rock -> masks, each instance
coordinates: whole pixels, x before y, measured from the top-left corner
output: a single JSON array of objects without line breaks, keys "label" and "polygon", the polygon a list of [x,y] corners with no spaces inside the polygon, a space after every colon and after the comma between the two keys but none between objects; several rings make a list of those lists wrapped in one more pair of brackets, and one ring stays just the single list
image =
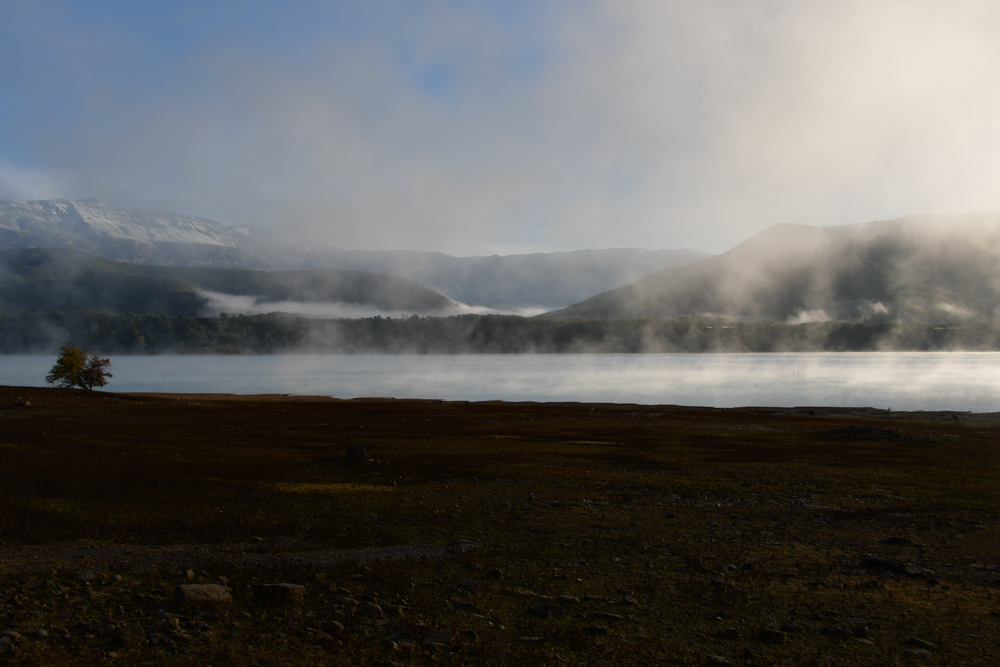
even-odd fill
[{"label": "rock", "polygon": [[725,639],[739,639],[739,629],[734,627],[715,633],[715,637]]},{"label": "rock", "polygon": [[527,610],[529,614],[543,618],[550,618],[561,615],[563,613],[563,609],[559,606],[545,603],[530,604]]},{"label": "rock", "polygon": [[606,612],[595,612],[591,615],[595,618],[606,620],[611,620],[621,622],[623,619],[623,617],[617,614]]},{"label": "rock", "polygon": [[758,633],[757,640],[766,643],[781,644],[785,642],[787,634],[779,630],[767,629],[763,629]]},{"label": "rock", "polygon": [[460,591],[465,592],[472,594],[476,594],[478,589],[478,583],[474,580],[464,580],[458,583],[458,588]]},{"label": "rock", "polygon": [[402,616],[405,608],[403,606],[383,601],[378,604],[382,607],[384,613],[388,616],[395,617]]},{"label": "rock", "polygon": [[590,624],[592,625],[586,625],[582,627],[582,631],[586,634],[591,635],[604,635],[608,634],[608,628],[598,625]]},{"label": "rock", "polygon": [[561,594],[556,597],[556,601],[561,604],[576,604],[580,603],[580,599],[571,595]]},{"label": "rock", "polygon": [[638,601],[634,597],[626,595],[622,600],[622,604],[632,606],[638,605]]},{"label": "rock", "polygon": [[199,606],[227,605],[232,603],[232,598],[229,592],[221,586],[214,584],[185,584],[176,587],[173,595],[175,603],[180,606],[192,605]]},{"label": "rock", "polygon": [[111,638],[112,642],[116,645],[125,648],[134,648],[146,644],[146,635],[141,625],[137,623],[133,623],[125,626],[112,633]]},{"label": "rock", "polygon": [[12,641],[10,637],[5,636],[0,638],[0,655],[10,651],[12,646]]},{"label": "rock", "polygon": [[926,641],[915,637],[911,637],[905,643],[910,646],[919,649],[928,650],[932,650],[937,647],[932,643]]},{"label": "rock", "polygon": [[39,639],[43,639],[48,637],[49,635],[48,631],[43,628],[39,628],[32,633],[32,636]]},{"label": "rock", "polygon": [[365,463],[369,460],[363,445],[351,442],[353,443],[348,443],[344,459],[345,462],[350,463]]},{"label": "rock", "polygon": [[927,650],[923,649],[912,648],[905,651],[906,654],[911,656],[918,657],[927,658],[931,657],[931,653]]},{"label": "rock", "polygon": [[450,630],[441,630],[432,632],[424,639],[423,644],[428,646],[432,646],[436,648],[450,648],[455,638],[455,633]]},{"label": "rock", "polygon": [[253,601],[258,603],[269,604],[286,604],[299,602],[304,596],[305,588],[301,585],[289,583],[276,583],[272,584],[258,583],[253,586]]},{"label": "rock", "polygon": [[500,568],[496,567],[491,567],[485,571],[484,575],[486,579],[491,580],[499,580],[503,579],[503,572]]},{"label": "rock", "polygon": [[98,577],[98,573],[91,571],[79,571],[76,576],[81,580],[87,582],[95,581]]},{"label": "rock", "polygon": [[704,664],[708,667],[728,665],[733,665],[733,663],[728,659],[722,656],[714,655],[707,655],[705,659]]},{"label": "rock", "polygon": [[360,607],[359,612],[362,617],[372,617],[378,619],[384,618],[384,613],[381,607],[377,604],[366,602]]},{"label": "rock", "polygon": [[411,631],[407,628],[403,628],[396,631],[385,637],[383,641],[392,641],[394,642],[403,640],[410,641],[414,640]]},{"label": "rock", "polygon": [[452,600],[452,605],[455,610],[468,611],[472,611],[475,607],[474,603],[469,601],[457,600]]}]

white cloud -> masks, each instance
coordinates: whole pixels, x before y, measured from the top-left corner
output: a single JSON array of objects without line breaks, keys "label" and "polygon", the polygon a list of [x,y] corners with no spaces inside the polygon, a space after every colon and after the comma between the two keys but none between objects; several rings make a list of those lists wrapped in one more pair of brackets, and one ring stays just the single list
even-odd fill
[{"label": "white cloud", "polygon": [[[0,173],[0,187],[38,197],[55,196],[44,174],[60,173],[60,188],[114,202],[207,215],[226,222],[307,231],[342,247],[434,249],[466,254],[593,247],[694,247],[720,252],[768,225],[783,222],[838,224],[908,214],[1000,209],[1000,90],[993,83],[1000,58],[1000,6],[993,2],[722,0],[632,0],[557,4],[519,21],[501,20],[490,5],[372,3],[363,27],[350,35],[319,30],[302,37],[294,57],[262,47],[255,34],[223,33],[187,53],[160,55],[154,80],[133,87],[116,80],[117,71],[66,64],[81,81],[83,116],[58,126],[33,128],[47,162],[34,179]],[[73,36],[59,56],[69,61],[95,44],[120,59],[151,57],[142,40],[123,31]]]}]

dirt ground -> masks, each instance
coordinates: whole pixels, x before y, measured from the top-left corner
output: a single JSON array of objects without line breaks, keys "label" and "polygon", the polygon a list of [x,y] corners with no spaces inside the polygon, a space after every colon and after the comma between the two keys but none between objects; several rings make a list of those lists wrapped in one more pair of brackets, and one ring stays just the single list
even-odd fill
[{"label": "dirt ground", "polygon": [[[124,394],[0,386],[0,664],[47,665],[603,664],[612,665],[994,665],[1000,663],[1000,415],[817,407],[720,409],[671,406],[430,401],[279,396]],[[344,461],[351,444],[362,446],[367,461]]]}]

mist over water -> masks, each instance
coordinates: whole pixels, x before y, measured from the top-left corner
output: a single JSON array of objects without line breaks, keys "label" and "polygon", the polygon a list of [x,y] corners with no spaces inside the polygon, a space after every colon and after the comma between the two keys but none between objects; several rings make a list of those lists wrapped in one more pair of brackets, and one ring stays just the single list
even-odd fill
[{"label": "mist over water", "polygon": [[[965,410],[977,412],[1000,411],[1000,352],[974,353],[665,354],[661,355],[404,355],[120,356],[111,358],[114,377],[107,390],[124,392],[273,393],[332,396],[342,398],[368,397],[427,398],[451,400],[564,401],[694,405],[719,407],[762,406],[806,406],[871,407],[898,410]],[[55,360],[50,356],[0,356],[0,384],[23,386],[44,386],[44,376]]]}]

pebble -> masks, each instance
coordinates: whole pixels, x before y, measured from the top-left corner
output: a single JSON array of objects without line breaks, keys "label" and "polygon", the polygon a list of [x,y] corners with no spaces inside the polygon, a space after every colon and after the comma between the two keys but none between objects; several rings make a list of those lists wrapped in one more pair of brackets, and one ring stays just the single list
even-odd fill
[{"label": "pebble", "polygon": [[536,604],[529,605],[527,612],[532,615],[544,618],[550,618],[561,615],[563,613],[563,609],[559,606],[545,603],[538,603]]},{"label": "pebble", "polygon": [[289,583],[275,583],[271,584],[263,583],[258,583],[253,586],[253,600],[258,603],[275,604],[281,604],[294,603],[299,601],[304,597],[305,587],[301,585]]},{"label": "pebble", "polygon": [[931,650],[935,648],[934,644],[921,639],[915,637],[911,637],[906,642],[908,645],[918,649]]},{"label": "pebble", "polygon": [[493,580],[499,580],[503,579],[503,572],[500,568],[496,567],[491,567],[485,571],[484,575],[486,579]]},{"label": "pebble", "polygon": [[140,646],[146,642],[146,635],[141,625],[137,623],[133,623],[116,630],[112,634],[111,638],[113,643],[124,648],[131,648]]},{"label": "pebble", "polygon": [[556,596],[556,601],[561,604],[576,604],[580,603],[580,599],[577,597],[565,594]]},{"label": "pebble", "polygon": [[476,594],[478,590],[478,583],[474,580],[464,580],[458,583],[458,590],[472,594]]},{"label": "pebble", "polygon": [[381,607],[375,603],[365,602],[360,608],[359,612],[362,617],[368,617],[370,616],[377,619],[380,619],[384,617],[384,613]]},{"label": "pebble", "polygon": [[604,635],[608,634],[608,628],[594,624],[589,625],[582,626],[582,630],[585,634],[594,635]]},{"label": "pebble", "polygon": [[781,644],[785,642],[786,638],[786,633],[779,630],[767,629],[762,629],[757,636],[758,641],[766,643]]},{"label": "pebble", "polygon": [[595,612],[591,615],[595,618],[606,620],[611,620],[621,622],[623,619],[623,617],[617,614],[606,612]]},{"label": "pebble", "polygon": [[214,584],[188,584],[176,586],[173,596],[175,603],[181,606],[193,605],[204,606],[227,605],[232,603],[232,598],[229,592],[221,586]]},{"label": "pebble", "polygon": [[704,664],[708,667],[715,666],[732,665],[733,663],[728,659],[722,656],[714,655],[707,655],[705,659]]}]

